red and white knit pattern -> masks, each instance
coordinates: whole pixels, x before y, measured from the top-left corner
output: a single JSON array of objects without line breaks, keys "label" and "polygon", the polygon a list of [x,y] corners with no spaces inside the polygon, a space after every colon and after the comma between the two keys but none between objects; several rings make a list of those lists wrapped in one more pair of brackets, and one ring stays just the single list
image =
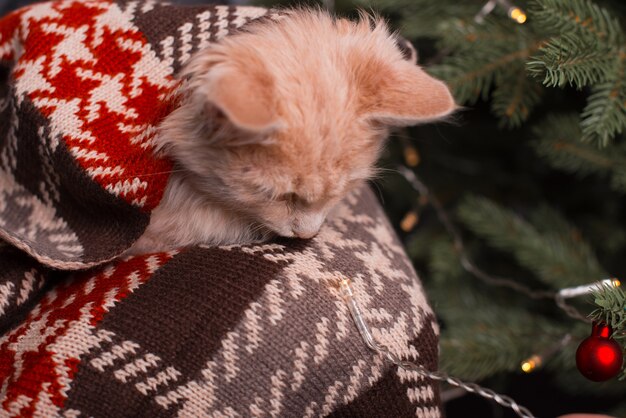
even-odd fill
[{"label": "red and white knit pattern", "polygon": [[0,19],[0,75],[0,100],[0,237],[49,266],[74,269],[91,267],[115,258],[136,240],[145,226],[150,212],[160,201],[172,167],[170,160],[154,153],[153,143],[158,125],[173,108],[177,82],[174,76],[192,55],[210,43],[235,32],[248,22],[272,15],[264,8],[225,6],[179,7],[151,0],[62,0],[32,5]]},{"label": "red and white knit pattern", "polygon": [[21,99],[26,96],[50,122],[52,152],[60,140],[64,141],[71,154],[91,178],[111,193],[148,211],[158,204],[171,167],[170,161],[153,157],[150,151],[155,131],[155,125],[168,111],[167,99],[175,84],[172,74],[172,67],[159,59],[142,34],[131,22],[137,4],[130,3],[123,11],[118,5],[104,1],[67,1],[34,5],[12,15],[13,29],[6,23],[0,33],[0,60],[17,60],[14,70],[16,96]]},{"label": "red and white knit pattern", "polygon": [[71,280],[49,292],[33,310],[22,324],[0,338],[0,380],[3,384],[1,390],[3,401],[0,407],[8,416],[33,416],[34,412],[47,416],[56,416],[64,403],[74,375],[83,355],[109,338],[106,331],[94,331],[97,325],[111,307],[131,293],[175,254],[161,253],[153,255],[132,258],[98,270],[78,275]]}]

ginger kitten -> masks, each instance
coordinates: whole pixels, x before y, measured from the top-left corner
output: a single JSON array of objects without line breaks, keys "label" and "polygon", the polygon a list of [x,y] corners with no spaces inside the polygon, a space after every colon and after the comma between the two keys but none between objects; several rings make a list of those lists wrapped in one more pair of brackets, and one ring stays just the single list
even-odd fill
[{"label": "ginger kitten", "polygon": [[382,20],[362,14],[358,22],[334,18],[319,10],[300,9],[289,12],[282,19],[249,24],[244,31],[225,38],[194,55],[181,73],[181,104],[161,123],[157,146],[175,161],[176,166],[159,206],[152,212],[149,226],[128,253],[134,254],[161,251],[193,244],[221,245],[257,242],[275,236],[310,238],[317,233],[330,209],[345,195],[370,177],[390,127],[411,125],[436,120],[451,113],[456,106],[447,87],[404,58],[395,40]]}]

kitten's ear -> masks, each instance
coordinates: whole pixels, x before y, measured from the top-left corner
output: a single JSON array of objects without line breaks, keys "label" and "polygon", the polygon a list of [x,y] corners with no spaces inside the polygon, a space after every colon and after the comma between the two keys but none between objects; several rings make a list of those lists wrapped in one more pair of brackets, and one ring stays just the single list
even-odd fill
[{"label": "kitten's ear", "polygon": [[398,35],[397,34],[396,41],[396,45],[401,52],[405,60],[413,64],[418,64],[418,53],[412,43],[406,39]]},{"label": "kitten's ear", "polygon": [[361,83],[365,98],[364,113],[366,118],[378,121],[393,126],[407,126],[436,120],[445,117],[457,109],[453,98],[448,88],[443,82],[432,77],[417,66],[408,61],[398,62],[393,68],[385,68],[373,78],[369,76],[366,83]]},{"label": "kitten's ear", "polygon": [[212,70],[211,78],[211,84],[208,90],[208,98],[209,102],[219,108],[234,125],[245,130],[253,132],[265,132],[277,128],[280,124],[276,111],[273,95],[273,81],[266,75],[250,70],[246,71],[235,67],[226,67]]}]

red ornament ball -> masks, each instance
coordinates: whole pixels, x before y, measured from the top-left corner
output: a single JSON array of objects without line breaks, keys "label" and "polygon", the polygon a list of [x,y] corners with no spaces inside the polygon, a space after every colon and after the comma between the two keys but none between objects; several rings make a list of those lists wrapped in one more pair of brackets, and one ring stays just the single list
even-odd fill
[{"label": "red ornament ball", "polygon": [[582,341],[577,350],[576,355],[576,361],[577,367],[581,374],[591,381],[599,382],[608,380],[616,376],[621,371],[623,360],[623,353],[620,346],[611,336],[613,331],[610,326],[601,322],[593,324],[591,336]]}]

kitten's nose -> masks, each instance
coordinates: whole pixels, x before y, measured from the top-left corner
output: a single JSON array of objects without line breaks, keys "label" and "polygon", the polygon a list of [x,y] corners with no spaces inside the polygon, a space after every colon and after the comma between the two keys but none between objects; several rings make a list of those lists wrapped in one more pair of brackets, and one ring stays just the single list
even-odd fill
[{"label": "kitten's nose", "polygon": [[302,215],[296,219],[293,223],[291,227],[292,231],[296,237],[300,238],[307,239],[314,237],[319,231],[324,220],[324,216],[322,212]]},{"label": "kitten's nose", "polygon": [[300,231],[293,229],[293,232],[296,237],[304,239],[309,239],[315,236],[319,231],[319,229],[315,230],[307,231]]}]

